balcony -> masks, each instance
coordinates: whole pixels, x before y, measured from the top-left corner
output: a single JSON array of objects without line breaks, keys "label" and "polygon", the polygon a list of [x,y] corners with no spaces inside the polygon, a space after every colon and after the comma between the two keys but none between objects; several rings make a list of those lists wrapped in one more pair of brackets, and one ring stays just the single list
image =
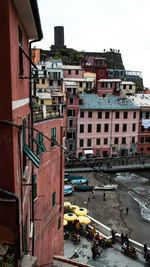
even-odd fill
[{"label": "balcony", "polygon": [[58,117],[62,116],[62,105],[56,104],[57,105],[51,104],[53,105],[36,105],[33,109],[33,118],[34,122],[36,121]]}]

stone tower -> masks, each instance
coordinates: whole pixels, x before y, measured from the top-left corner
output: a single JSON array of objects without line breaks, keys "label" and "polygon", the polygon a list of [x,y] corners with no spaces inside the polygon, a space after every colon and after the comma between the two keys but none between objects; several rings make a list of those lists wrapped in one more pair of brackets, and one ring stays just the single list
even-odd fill
[{"label": "stone tower", "polygon": [[64,44],[64,27],[62,26],[55,26],[54,29],[54,45],[51,46],[51,49],[54,50],[65,49],[66,47]]}]

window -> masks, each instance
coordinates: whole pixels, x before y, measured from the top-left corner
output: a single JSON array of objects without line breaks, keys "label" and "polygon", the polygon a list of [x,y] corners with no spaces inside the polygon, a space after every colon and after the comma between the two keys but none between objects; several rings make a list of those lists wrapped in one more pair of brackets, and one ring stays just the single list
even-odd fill
[{"label": "window", "polygon": [[100,153],[99,149],[96,149],[96,156],[99,156],[100,154]]},{"label": "window", "polygon": [[51,129],[51,147],[53,147],[57,144],[56,137],[56,127],[52,128]]},{"label": "window", "polygon": [[142,112],[142,117],[143,119],[146,118],[146,112]]},{"label": "window", "polygon": [[45,84],[45,79],[42,79],[42,84]]},{"label": "window", "polygon": [[37,84],[39,84],[39,78],[37,78],[36,81]]},{"label": "window", "polygon": [[103,76],[103,70],[100,70],[100,76]]},{"label": "window", "polygon": [[119,132],[119,124],[115,124],[115,132]]},{"label": "window", "polygon": [[37,197],[37,189],[36,178],[36,174],[34,174],[33,177],[33,184],[34,182],[33,186],[34,184],[33,190],[34,188],[34,199],[38,198]]},{"label": "window", "polygon": [[123,85],[123,89],[126,89],[126,85]]},{"label": "window", "polygon": [[52,197],[52,207],[56,206],[55,205],[55,200],[56,192],[53,192]]},{"label": "window", "polygon": [[82,139],[80,139],[80,147],[83,147],[84,145],[84,140]]},{"label": "window", "polygon": [[101,88],[104,88],[104,82],[101,82]]},{"label": "window", "polygon": [[136,116],[136,112],[133,112],[133,117],[135,120]]},{"label": "window", "polygon": [[110,125],[106,124],[104,126],[104,132],[108,132],[108,128],[110,128],[108,126]]},{"label": "window", "polygon": [[58,86],[61,86],[61,81],[59,79],[57,82]]},{"label": "window", "polygon": [[71,92],[71,88],[67,88],[67,92]]},{"label": "window", "polygon": [[44,100],[41,100],[41,105],[44,105]]},{"label": "window", "polygon": [[147,147],[147,151],[150,151],[150,147]]},{"label": "window", "polygon": [[70,98],[70,102],[69,100],[70,104],[73,104],[73,98]]},{"label": "window", "polygon": [[21,49],[22,47],[22,31],[19,25],[18,28],[18,33],[19,37],[18,35],[19,39],[19,75],[23,75],[24,74],[23,63],[23,53]]},{"label": "window", "polygon": [[79,82],[79,87],[82,87],[82,82]]},{"label": "window", "polygon": [[140,140],[141,143],[144,143],[144,137],[141,137]]},{"label": "window", "polygon": [[120,115],[120,112],[116,112],[116,117],[115,115],[116,119],[119,119]]},{"label": "window", "polygon": [[108,82],[107,84],[106,82],[106,88],[112,88],[112,83]]},{"label": "window", "polygon": [[102,119],[102,112],[100,110],[98,113],[98,119]]},{"label": "window", "polygon": [[80,114],[80,118],[84,118],[84,111],[81,111]]},{"label": "window", "polygon": [[97,132],[101,132],[101,124],[97,124]]},{"label": "window", "polygon": [[87,146],[90,147],[91,145],[91,139],[87,139]]},{"label": "window", "polygon": [[144,151],[144,148],[140,148],[140,151]]},{"label": "window", "polygon": [[71,75],[71,70],[69,68],[68,73],[68,75]]},{"label": "window", "polygon": [[150,143],[150,137],[146,137],[146,143]]},{"label": "window", "polygon": [[100,145],[100,138],[97,138],[96,141],[96,145]]},{"label": "window", "polygon": [[73,149],[73,145],[71,144],[69,144],[69,150],[72,150]]},{"label": "window", "polygon": [[60,230],[61,226],[61,217],[59,217],[58,222],[58,230]]},{"label": "window", "polygon": [[73,120],[69,120],[69,127],[73,127]]},{"label": "window", "polygon": [[148,132],[150,132],[150,127],[148,127]]},{"label": "window", "polygon": [[88,124],[88,133],[91,133],[92,131],[92,124]]},{"label": "window", "polygon": [[77,71],[76,69],[75,74],[78,75],[79,73],[78,69]]},{"label": "window", "polygon": [[84,133],[84,124],[81,124],[80,127],[80,133]]},{"label": "window", "polygon": [[136,124],[132,124],[132,131],[136,131]]},{"label": "window", "polygon": [[135,143],[135,137],[132,137],[132,144]]},{"label": "window", "polygon": [[109,112],[105,112],[105,119],[109,119]]},{"label": "window", "polygon": [[123,124],[123,130],[122,128],[123,132],[125,132],[127,131],[127,124]]},{"label": "window", "polygon": [[114,144],[118,144],[119,139],[117,138],[114,139]]},{"label": "window", "polygon": [[144,132],[145,129],[143,125],[141,125],[141,132]]},{"label": "window", "polygon": [[129,89],[133,90],[132,89],[132,85],[129,85]]},{"label": "window", "polygon": [[90,110],[88,113],[88,118],[92,118],[92,112]]},{"label": "window", "polygon": [[75,117],[75,110],[68,110],[67,112],[67,116],[70,117]]},{"label": "window", "polygon": [[46,152],[46,149],[43,143],[43,137],[42,133],[37,133],[36,138],[36,140],[31,134],[30,136],[32,139],[37,145],[37,154],[43,154],[41,153]]},{"label": "window", "polygon": [[128,112],[124,112],[124,119],[127,119],[128,117]]},{"label": "window", "polygon": [[122,144],[126,144],[126,138],[124,137],[122,137]]},{"label": "window", "polygon": [[104,145],[107,145],[108,143],[108,138],[104,138]]}]

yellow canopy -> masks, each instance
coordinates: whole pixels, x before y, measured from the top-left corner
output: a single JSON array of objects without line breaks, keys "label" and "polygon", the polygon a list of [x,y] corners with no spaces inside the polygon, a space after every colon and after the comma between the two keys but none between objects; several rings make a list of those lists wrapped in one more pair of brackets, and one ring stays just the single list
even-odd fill
[{"label": "yellow canopy", "polygon": [[84,208],[78,208],[76,209],[75,209],[74,213],[77,215],[82,216],[86,215],[88,212],[88,210]]},{"label": "yellow canopy", "polygon": [[77,220],[77,216],[73,213],[68,213],[64,214],[64,219],[68,221],[73,221]]},{"label": "yellow canopy", "polygon": [[64,202],[64,206],[68,206],[71,207],[71,203],[69,202]]},{"label": "yellow canopy", "polygon": [[65,219],[63,219],[63,224],[65,227],[68,223],[69,222]]},{"label": "yellow canopy", "polygon": [[78,219],[80,223],[86,224],[90,224],[91,220],[87,217],[83,216],[79,216]]},{"label": "yellow canopy", "polygon": [[75,205],[71,205],[71,209],[73,209],[73,210],[77,208],[79,208],[79,206]]}]

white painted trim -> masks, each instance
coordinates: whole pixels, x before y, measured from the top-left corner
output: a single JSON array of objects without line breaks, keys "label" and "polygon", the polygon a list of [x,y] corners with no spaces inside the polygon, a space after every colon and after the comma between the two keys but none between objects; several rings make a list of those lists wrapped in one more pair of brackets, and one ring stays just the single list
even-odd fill
[{"label": "white painted trim", "polygon": [[12,101],[12,110],[14,110],[23,106],[29,103],[30,101],[30,99],[28,98],[24,98],[26,99],[15,100],[17,101]]}]

